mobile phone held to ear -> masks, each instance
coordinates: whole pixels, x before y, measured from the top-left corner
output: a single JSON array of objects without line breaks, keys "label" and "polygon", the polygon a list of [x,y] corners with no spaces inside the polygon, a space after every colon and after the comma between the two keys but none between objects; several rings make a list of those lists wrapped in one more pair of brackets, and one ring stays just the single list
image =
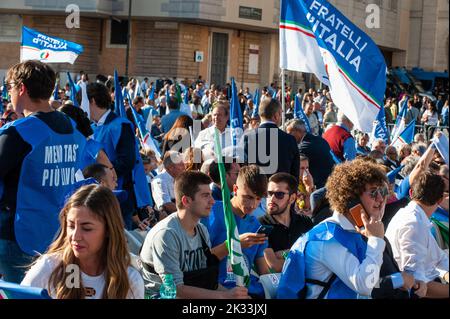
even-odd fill
[{"label": "mobile phone held to ear", "polygon": [[364,224],[361,216],[363,208],[364,209],[362,205],[359,201],[354,201],[350,203],[349,202],[348,208],[349,206],[349,212],[355,223],[358,228],[360,228],[364,227]]},{"label": "mobile phone held to ear", "polygon": [[256,233],[261,234],[265,234],[267,236],[270,234],[274,227],[270,225],[261,225],[258,229]]}]

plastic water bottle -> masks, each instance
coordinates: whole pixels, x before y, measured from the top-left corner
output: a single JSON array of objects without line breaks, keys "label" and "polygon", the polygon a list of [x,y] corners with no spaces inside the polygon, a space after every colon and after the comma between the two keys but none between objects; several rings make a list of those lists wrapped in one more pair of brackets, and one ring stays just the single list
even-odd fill
[{"label": "plastic water bottle", "polygon": [[160,288],[160,298],[163,299],[175,299],[177,294],[176,290],[176,286],[173,280],[173,278],[172,274],[167,274],[164,276],[164,280]]}]

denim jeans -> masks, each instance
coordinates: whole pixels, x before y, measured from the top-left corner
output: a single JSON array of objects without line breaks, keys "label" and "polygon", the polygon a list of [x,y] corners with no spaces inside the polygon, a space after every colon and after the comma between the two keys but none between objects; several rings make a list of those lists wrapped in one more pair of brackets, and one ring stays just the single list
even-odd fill
[{"label": "denim jeans", "polygon": [[[26,272],[33,261],[33,257],[23,252],[15,241],[13,240],[0,239],[0,275],[2,275],[1,279],[9,282],[20,283],[23,279]],[[0,211],[0,223],[5,223],[7,221],[8,214],[4,212]]]}]

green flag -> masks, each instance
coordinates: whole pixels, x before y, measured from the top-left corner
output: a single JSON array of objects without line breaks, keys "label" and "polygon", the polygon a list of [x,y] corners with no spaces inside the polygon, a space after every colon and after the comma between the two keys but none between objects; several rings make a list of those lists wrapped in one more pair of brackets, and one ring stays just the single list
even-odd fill
[{"label": "green flag", "polygon": [[176,96],[178,104],[178,108],[179,106],[180,108],[182,101],[181,89],[178,83],[176,83]]},{"label": "green flag", "polygon": [[231,207],[230,194],[226,181],[226,177],[225,168],[221,154],[222,152],[218,130],[215,128],[215,147],[220,175],[223,204],[224,217],[227,231],[227,248],[229,253],[228,257],[232,267],[236,280],[236,284],[239,286],[243,286],[248,287],[250,280],[249,270],[246,265],[242,251],[239,235],[233,212]]}]

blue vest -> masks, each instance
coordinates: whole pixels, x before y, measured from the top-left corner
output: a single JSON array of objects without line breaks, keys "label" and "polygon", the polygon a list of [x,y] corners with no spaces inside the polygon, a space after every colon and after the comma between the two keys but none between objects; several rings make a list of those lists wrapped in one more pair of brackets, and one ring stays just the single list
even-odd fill
[{"label": "blue vest", "polygon": [[[288,257],[284,265],[277,294],[278,299],[299,299],[306,284],[305,258],[304,252],[309,241],[328,241],[333,239],[346,248],[358,259],[360,263],[364,260],[367,248],[367,244],[362,238],[360,234],[346,231],[338,224],[331,222],[325,222],[319,224],[310,231],[298,239],[291,249]],[[328,292],[327,299],[356,299],[358,294],[347,286],[337,277],[333,282]]]},{"label": "blue vest", "polygon": [[[121,135],[122,124],[126,124],[132,127],[132,123],[126,119],[121,117],[117,117],[107,124],[99,126],[93,126],[94,135],[94,139],[102,144],[103,148],[111,162],[115,161],[116,157],[116,151],[115,151]],[[135,147],[136,161],[132,173],[133,186],[136,198],[137,207],[153,206],[153,202],[151,197],[150,192],[146,178],[142,160],[140,156],[137,141],[135,141]],[[123,179],[119,177],[118,184],[118,188],[122,190],[123,183]]]},{"label": "blue vest", "polygon": [[89,139],[86,144],[85,151],[82,158],[82,166],[81,166],[83,169],[88,166],[96,163],[97,157],[99,153],[102,148],[102,144],[93,139]]},{"label": "blue vest", "polygon": [[64,195],[72,191],[75,181],[75,174],[81,167],[81,161],[86,142],[85,138],[76,128],[75,123],[71,120],[73,134],[57,134],[44,123],[33,115],[16,121],[12,124],[24,141],[31,145],[32,151],[24,158],[19,179],[17,198],[17,205],[14,224],[17,243],[24,252],[30,255],[34,255],[38,252],[43,253],[52,241],[60,226],[58,215],[64,200]]}]

